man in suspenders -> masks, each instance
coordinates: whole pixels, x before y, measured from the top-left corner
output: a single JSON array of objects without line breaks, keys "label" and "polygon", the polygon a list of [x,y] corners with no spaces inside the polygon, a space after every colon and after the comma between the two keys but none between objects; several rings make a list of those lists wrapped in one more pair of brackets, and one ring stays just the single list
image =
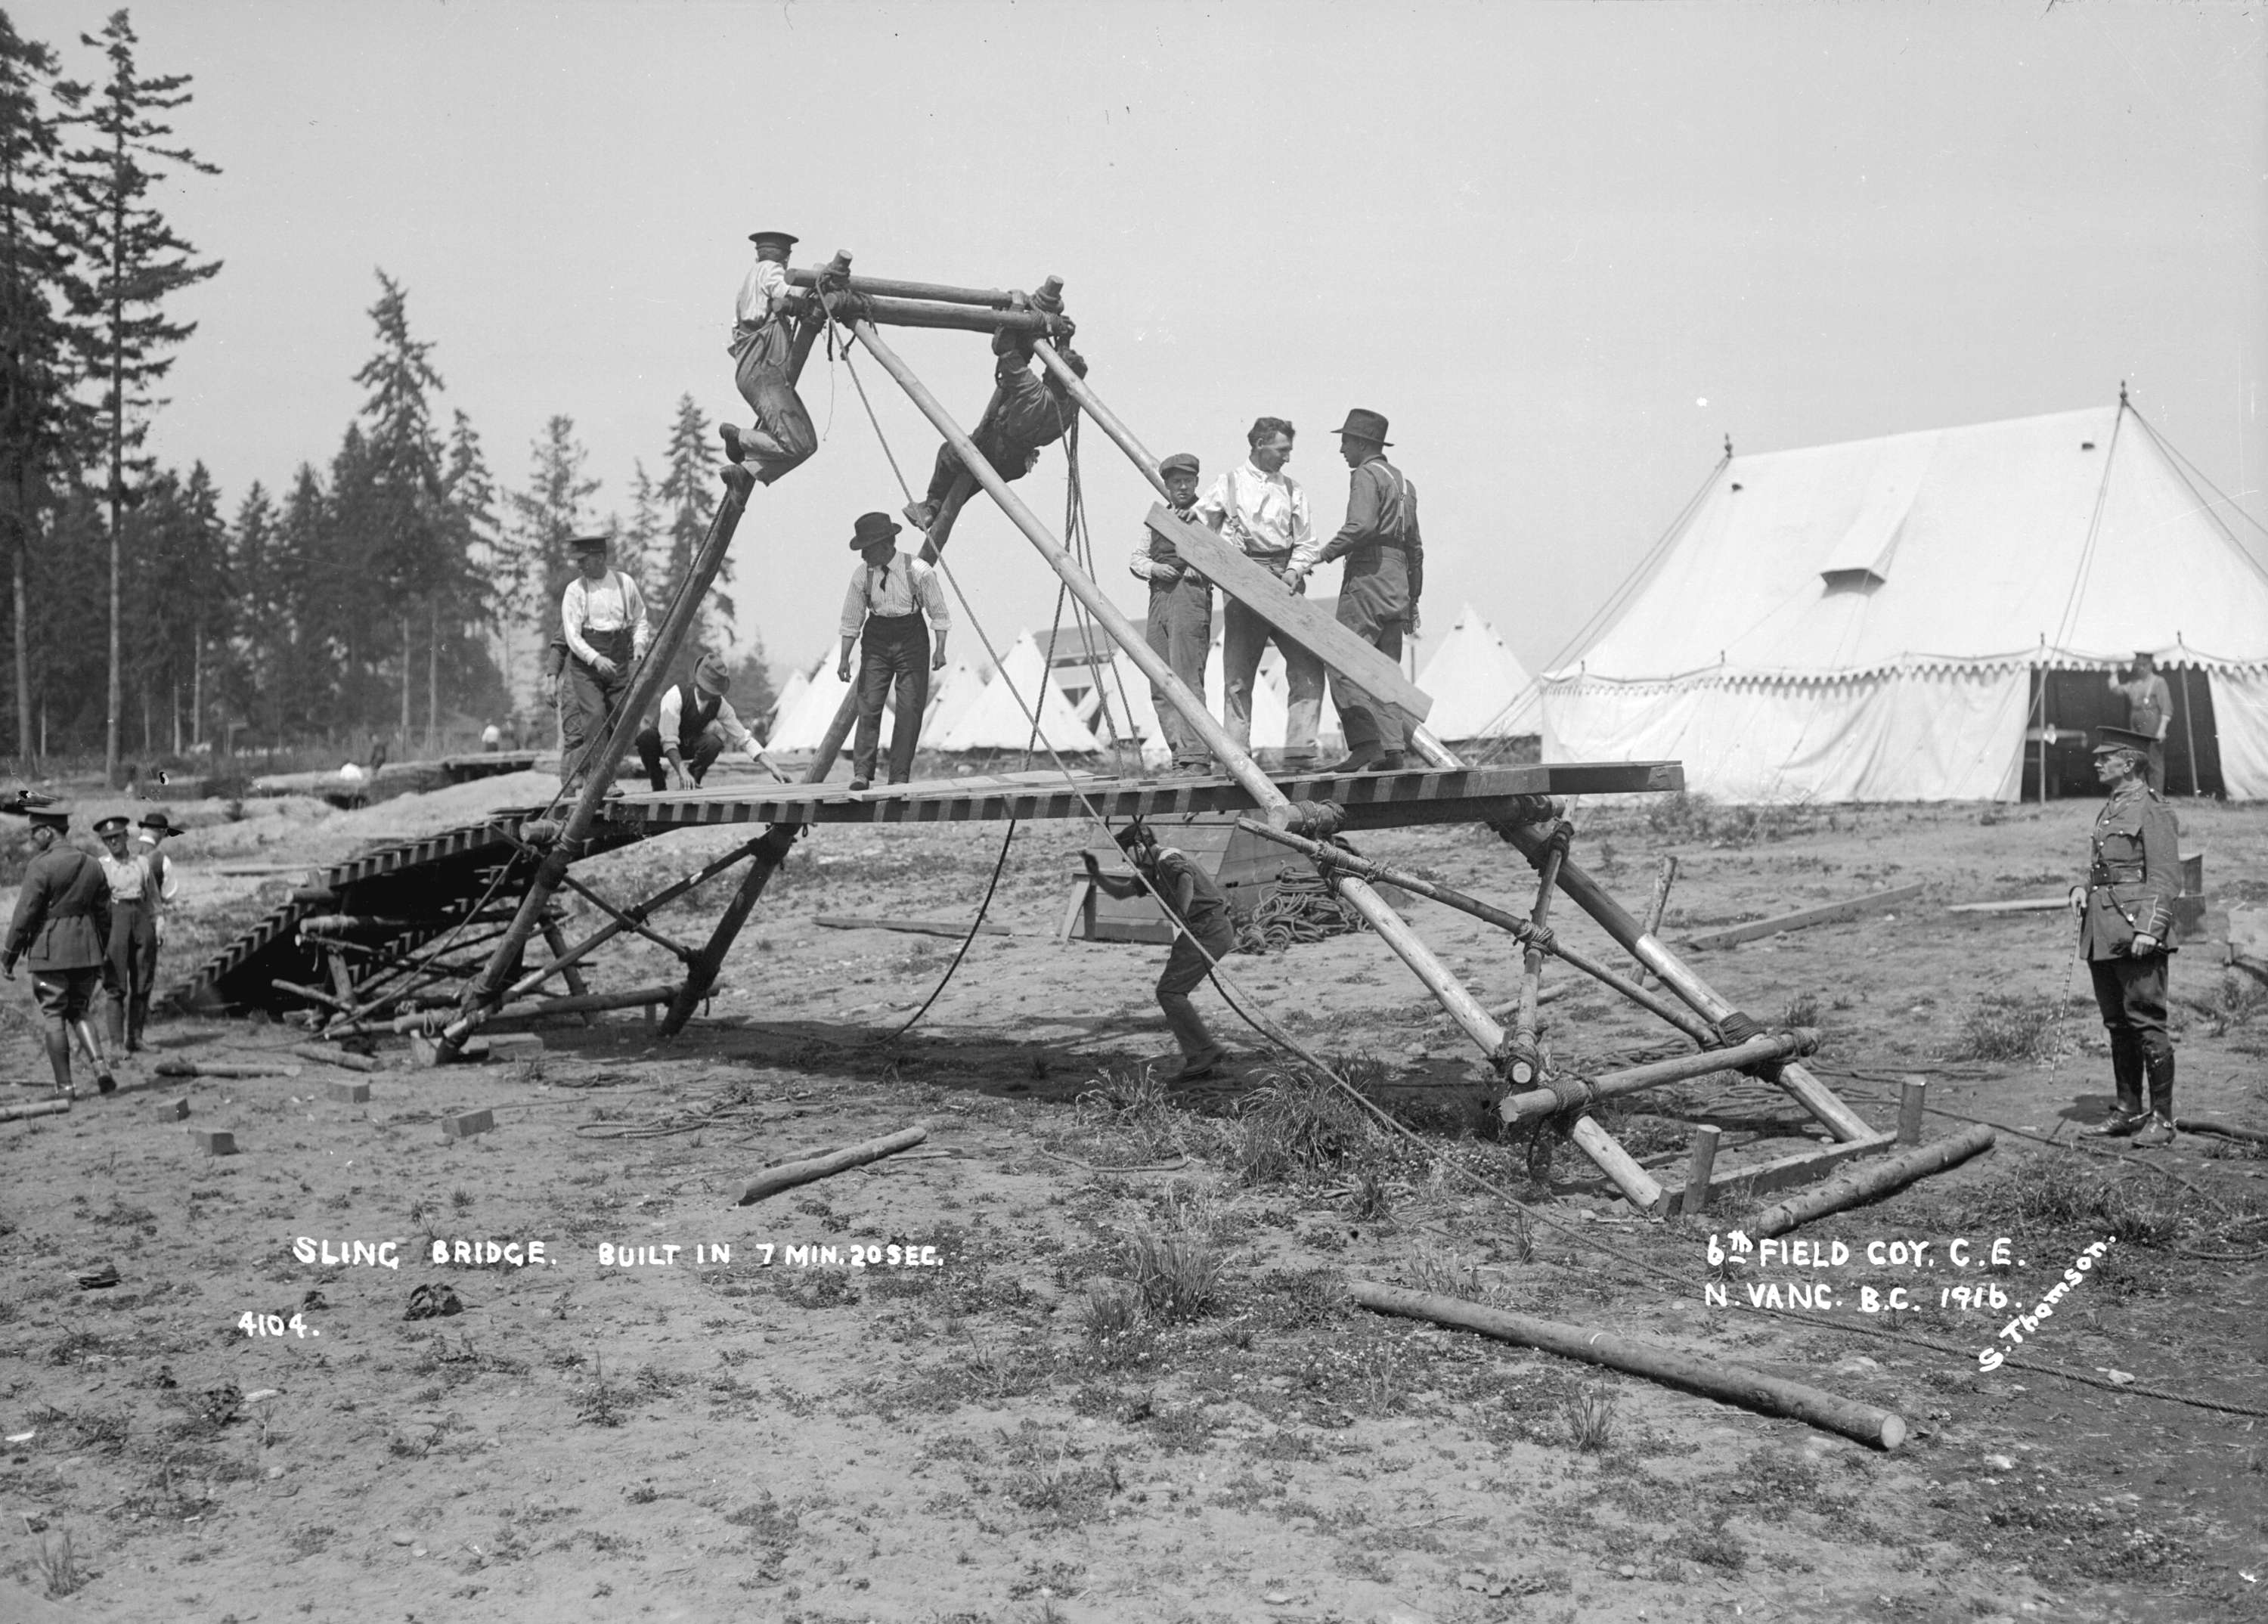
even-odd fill
[{"label": "man in suspenders", "polygon": [[[103,978],[107,1037],[114,1052],[136,1052],[154,980],[158,953],[158,905],[153,878],[143,857],[129,849],[129,821],[122,814],[99,819],[94,829],[106,851],[98,860],[109,887],[111,922],[107,935]],[[129,1030],[129,1009],[134,1015]]]},{"label": "man in suspenders", "polygon": [[[1404,634],[1417,631],[1423,581],[1423,555],[1414,485],[1383,457],[1388,419],[1374,412],[1355,408],[1339,429],[1341,454],[1352,472],[1346,521],[1322,550],[1319,562],[1346,558],[1336,615],[1340,624],[1399,663]],[[1403,766],[1404,727],[1402,714],[1335,671],[1330,684],[1351,753],[1333,771],[1395,771]]]},{"label": "man in suspenders", "polygon": [[846,590],[839,627],[842,640],[837,680],[850,681],[850,657],[855,642],[862,651],[858,689],[858,712],[850,790],[864,791],[873,780],[877,764],[882,712],[895,688],[895,719],[888,762],[889,783],[908,782],[927,702],[929,673],[945,665],[950,616],[932,566],[899,552],[894,540],[903,528],[879,511],[858,519],[849,547],[862,556]]},{"label": "man in suspenders", "polygon": [[[608,537],[586,535],[569,542],[580,572],[563,592],[560,630],[567,653],[561,683],[562,783],[571,793],[586,773],[585,755],[601,746],[630,683],[632,666],[644,655],[652,634],[636,581],[608,566]],[[616,763],[598,763],[598,770],[611,777]]]},{"label": "man in suspenders", "polygon": [[[1202,701],[1211,631],[1211,583],[1181,560],[1172,541],[1146,528],[1130,561],[1130,571],[1149,586],[1146,642]],[[1152,684],[1152,707],[1172,754],[1174,772],[1201,775],[1211,771],[1211,754],[1192,723],[1167,700],[1160,687]],[[1160,461],[1160,472],[1174,513],[1189,519],[1197,499],[1200,464],[1195,454],[1177,452]]]},{"label": "man in suspenders", "polygon": [[[163,809],[153,809],[139,820],[136,853],[147,875],[144,888],[144,903],[151,909],[155,946],[152,949],[147,985],[155,986],[157,957],[167,936],[167,919],[180,892],[180,879],[174,862],[161,850],[162,841],[187,831],[173,823]],[[128,1009],[128,1052],[142,1049],[151,1000],[147,993]]]},{"label": "man in suspenders", "polygon": [[770,767],[758,742],[725,699],[731,678],[723,661],[712,653],[703,654],[690,680],[668,689],[660,702],[658,718],[638,734],[635,745],[653,791],[703,783],[706,772],[728,746],[742,749],[752,762]]},{"label": "man in suspenders", "polygon": [[791,291],[785,268],[789,252],[799,239],[785,233],[759,232],[749,236],[757,255],[737,298],[733,343],[728,349],[736,362],[736,385],[755,417],[753,431],[725,423],[718,429],[732,462],[749,465],[755,478],[767,486],[811,456],[817,447],[815,430],[792,382],[793,340],[791,320],[780,306]]}]

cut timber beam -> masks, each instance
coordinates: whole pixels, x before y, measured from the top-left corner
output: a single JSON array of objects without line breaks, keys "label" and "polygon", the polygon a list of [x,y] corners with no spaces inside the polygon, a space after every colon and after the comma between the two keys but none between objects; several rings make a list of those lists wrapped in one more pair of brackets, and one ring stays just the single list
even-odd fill
[{"label": "cut timber beam", "polygon": [[1212,583],[1321,660],[1326,667],[1416,720],[1422,721],[1432,707],[1432,699],[1407,677],[1397,664],[1308,600],[1290,592],[1278,577],[1202,524],[1184,519],[1162,504],[1152,506],[1145,522],[1152,531],[1172,543],[1180,556]]},{"label": "cut timber beam", "polygon": [[1806,909],[1772,918],[1742,924],[1688,938],[1679,945],[1689,950],[1714,949],[1857,917],[1918,899],[1926,887],[1919,882]]},{"label": "cut timber beam", "polygon": [[1687,1207],[1690,1192],[1683,1190],[1671,1198],[1670,1211],[1697,1211],[1726,1196],[1735,1194],[1757,1195],[1815,1181],[1845,1162],[1889,1148],[1896,1142],[1894,1133],[1882,1133],[1758,1164],[1713,1173],[1701,1205]]}]

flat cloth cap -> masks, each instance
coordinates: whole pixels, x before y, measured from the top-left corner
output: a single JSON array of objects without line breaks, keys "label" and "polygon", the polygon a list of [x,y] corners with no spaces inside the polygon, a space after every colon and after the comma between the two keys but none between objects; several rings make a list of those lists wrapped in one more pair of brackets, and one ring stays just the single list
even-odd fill
[{"label": "flat cloth cap", "polygon": [[606,535],[586,535],[571,538],[567,544],[571,552],[579,554],[593,551],[606,552],[610,545],[610,540]]},{"label": "flat cloth cap", "polygon": [[1199,460],[1190,453],[1176,453],[1167,457],[1159,464],[1161,476],[1177,472],[1184,472],[1193,476],[1200,472]]}]

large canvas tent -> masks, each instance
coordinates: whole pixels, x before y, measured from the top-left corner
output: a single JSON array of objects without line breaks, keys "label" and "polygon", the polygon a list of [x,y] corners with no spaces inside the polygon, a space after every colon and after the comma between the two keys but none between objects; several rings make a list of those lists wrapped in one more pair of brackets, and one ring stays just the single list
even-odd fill
[{"label": "large canvas tent", "polygon": [[1602,615],[1600,630],[1542,682],[1544,759],[1680,758],[1692,789],[1743,801],[2011,799],[2077,777],[2088,725],[2126,720],[2105,675],[2140,649],[2154,653],[2176,698],[2166,784],[2169,792],[2268,797],[2268,574],[2235,532],[2250,523],[2122,399],[2117,406],[1727,460]]},{"label": "large canvas tent", "polygon": [[1469,603],[1464,605],[1452,629],[1418,677],[1418,685],[1436,701],[1425,724],[1440,740],[1455,741],[1510,738],[1536,734],[1540,725],[1536,684],[1493,627]]},{"label": "large canvas tent", "polygon": [[[1052,680],[1031,633],[1025,631],[1001,661],[999,671],[952,724],[927,742],[937,749],[949,751],[1017,749],[1043,744],[1064,754],[1093,753],[1101,747]],[[1041,743],[1033,744],[1033,722],[1025,707],[1036,706]]]}]

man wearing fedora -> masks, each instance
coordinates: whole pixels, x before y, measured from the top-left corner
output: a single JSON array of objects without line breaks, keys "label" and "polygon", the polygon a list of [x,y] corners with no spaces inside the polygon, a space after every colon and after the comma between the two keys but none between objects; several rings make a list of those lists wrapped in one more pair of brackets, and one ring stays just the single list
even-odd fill
[{"label": "man wearing fedora", "polygon": [[[1354,408],[1339,429],[1341,454],[1351,471],[1346,521],[1321,551],[1317,563],[1345,558],[1336,616],[1341,624],[1399,664],[1405,634],[1417,631],[1423,579],[1423,555],[1414,485],[1383,456],[1388,420],[1376,412]],[[1350,752],[1334,771],[1396,771],[1403,765],[1405,723],[1398,712],[1335,671],[1330,683]]]},{"label": "man wearing fedora", "polygon": [[726,747],[740,749],[752,762],[770,767],[760,744],[737,716],[726,698],[731,676],[722,659],[711,652],[699,658],[690,679],[668,688],[659,703],[658,718],[637,734],[636,748],[652,789],[658,793],[672,786],[698,786]]},{"label": "man wearing fedora", "polygon": [[[180,893],[180,879],[173,860],[162,850],[163,842],[187,831],[173,823],[167,812],[153,808],[139,819],[136,853],[150,877],[144,887],[144,897],[154,908],[154,933],[161,953],[167,936],[169,917]],[[148,1016],[148,999],[136,1008],[129,1008],[129,1050],[140,1047]],[[150,982],[154,986],[156,977],[153,954]]]},{"label": "man wearing fedora", "polygon": [[789,252],[799,239],[783,232],[756,232],[748,237],[757,255],[737,297],[733,337],[729,351],[736,362],[736,386],[755,416],[753,431],[727,423],[718,429],[732,462],[748,465],[755,479],[768,485],[813,455],[817,441],[814,428],[793,384],[793,324],[784,306],[791,292],[785,268]]},{"label": "man wearing fedora", "polygon": [[1182,1053],[1182,1061],[1174,1081],[1195,1081],[1211,1075],[1230,1055],[1213,1037],[1189,995],[1205,980],[1212,966],[1236,949],[1236,932],[1231,904],[1216,880],[1181,850],[1160,845],[1152,830],[1138,816],[1114,838],[1136,867],[1138,878],[1104,874],[1090,851],[1080,853],[1088,879],[1102,893],[1123,901],[1152,894],[1177,929],[1166,966],[1156,986],[1156,997]]},{"label": "man wearing fedora", "polygon": [[2127,729],[2148,738],[2147,772],[2149,788],[2163,795],[2165,778],[2164,742],[2169,730],[2172,705],[2169,685],[2155,668],[2154,654],[2147,651],[2137,651],[2129,674],[2112,673],[2108,687],[2124,700],[2127,711]]},{"label": "man wearing fedora", "polygon": [[858,518],[849,546],[861,556],[846,589],[840,623],[841,646],[837,679],[850,681],[850,658],[854,643],[862,655],[858,678],[858,717],[850,790],[865,791],[875,776],[884,705],[894,702],[895,712],[888,764],[888,782],[908,782],[928,699],[929,673],[945,665],[950,616],[932,565],[899,552],[895,539],[903,528],[881,512],[871,512]]},{"label": "man wearing fedora", "polygon": [[157,886],[143,856],[130,848],[130,822],[122,814],[99,819],[93,829],[105,850],[97,860],[109,889],[110,922],[107,934],[103,972],[106,1033],[110,1048],[123,1054],[137,1052],[154,983],[159,941]]},{"label": "man wearing fedora", "polygon": [[[1194,514],[1297,593],[1318,557],[1307,499],[1299,484],[1282,471],[1293,453],[1295,429],[1287,419],[1262,416],[1248,431],[1248,459],[1226,471],[1196,504]],[[1236,743],[1249,750],[1254,683],[1268,641],[1274,640],[1285,660],[1288,711],[1283,763],[1285,771],[1295,773],[1314,769],[1326,670],[1321,660],[1233,596],[1223,602],[1224,727]]]},{"label": "man wearing fedora", "polygon": [[2102,1136],[2132,1137],[2137,1148],[2163,1145],[2175,1138],[2175,1057],[2167,1023],[2169,955],[2175,951],[2173,904],[2181,886],[2174,814],[2147,785],[2150,736],[2137,730],[2104,727],[2094,751],[2098,778],[2110,794],[2092,830],[2090,872],[2086,884],[2072,888],[2071,899],[2080,916],[2080,956],[2086,960],[2110,1041],[2117,1101],[2110,1119],[2089,1132]]},{"label": "man wearing fedora", "polygon": [[[596,535],[575,537],[569,543],[580,572],[563,590],[561,606],[561,634],[567,652],[561,682],[562,782],[571,792],[587,771],[584,756],[600,746],[630,683],[632,666],[644,654],[652,635],[636,580],[608,566],[608,538]],[[600,764],[600,770],[611,777],[615,763]]]},{"label": "man wearing fedora", "polygon": [[[1202,702],[1211,630],[1211,585],[1181,557],[1171,540],[1147,527],[1130,561],[1130,571],[1150,587],[1145,641]],[[1175,773],[1204,773],[1211,768],[1211,752],[1191,722],[1170,704],[1160,686],[1152,684],[1152,706],[1172,755]],[[1176,453],[1160,462],[1160,476],[1167,488],[1169,504],[1177,515],[1188,520],[1196,500],[1200,469],[1198,459],[1189,453]]]},{"label": "man wearing fedora", "polygon": [[34,855],[26,870],[4,948],[0,949],[0,978],[12,979],[18,962],[27,964],[45,1027],[45,1041],[56,1092],[68,1099],[72,1094],[70,1036],[75,1030],[95,1063],[98,1090],[107,1095],[116,1084],[104,1042],[87,1018],[102,978],[111,922],[109,884],[99,864],[67,844],[68,814],[60,809],[19,804],[4,809],[24,811],[29,816]]},{"label": "man wearing fedora", "polygon": [[[1004,482],[1018,481],[1036,466],[1042,449],[1063,439],[1079,413],[1064,384],[1051,371],[1043,374],[1034,367],[1035,354],[1028,336],[1003,331],[994,336],[995,389],[969,438],[984,459]],[[928,535],[925,556],[932,559],[949,538],[953,519],[975,489],[975,479],[949,442],[939,447],[924,499],[905,507],[906,518]],[[1060,353],[1075,375],[1085,378],[1088,364],[1067,344]]]}]

